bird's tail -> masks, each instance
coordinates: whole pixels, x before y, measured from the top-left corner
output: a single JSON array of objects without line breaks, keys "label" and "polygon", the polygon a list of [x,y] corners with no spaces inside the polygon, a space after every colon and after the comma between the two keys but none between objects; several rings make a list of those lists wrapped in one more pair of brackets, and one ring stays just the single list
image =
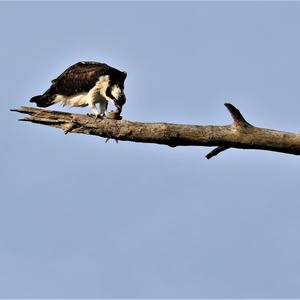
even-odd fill
[{"label": "bird's tail", "polygon": [[34,102],[39,107],[47,107],[53,104],[54,103],[52,98],[50,98],[52,97],[45,94],[43,95],[39,95],[35,96],[30,99],[30,102]]}]

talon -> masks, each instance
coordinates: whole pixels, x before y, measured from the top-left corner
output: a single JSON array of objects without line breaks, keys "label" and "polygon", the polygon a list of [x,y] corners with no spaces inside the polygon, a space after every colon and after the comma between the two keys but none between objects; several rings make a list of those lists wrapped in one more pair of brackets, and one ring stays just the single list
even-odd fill
[{"label": "talon", "polygon": [[99,114],[92,114],[88,113],[87,115],[88,117],[92,117],[96,119],[103,119],[104,117],[104,115],[102,114],[97,113]]},{"label": "talon", "polygon": [[94,116],[96,117],[94,118],[102,120],[106,117],[102,114],[98,114]]}]

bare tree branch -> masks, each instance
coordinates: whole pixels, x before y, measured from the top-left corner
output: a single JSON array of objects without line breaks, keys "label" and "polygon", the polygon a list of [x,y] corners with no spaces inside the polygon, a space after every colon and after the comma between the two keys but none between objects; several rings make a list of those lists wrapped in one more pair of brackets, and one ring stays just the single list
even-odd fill
[{"label": "bare tree branch", "polygon": [[218,126],[208,125],[209,126],[163,123],[151,123],[133,122],[125,120],[103,119],[103,120],[88,116],[79,114],[74,114],[29,107],[23,107],[11,110],[31,116],[20,119],[21,120],[46,125],[62,129],[67,134],[68,132],[99,136],[108,139],[112,138],[116,140],[148,143],[163,144],[171,147],[182,146],[215,146],[217,148],[208,153],[206,157],[210,158],[229,148],[250,149],[258,149],[300,155],[300,134],[279,131],[255,127],[246,121],[240,112],[232,104],[226,103],[225,105],[229,111],[233,119],[233,125]]}]

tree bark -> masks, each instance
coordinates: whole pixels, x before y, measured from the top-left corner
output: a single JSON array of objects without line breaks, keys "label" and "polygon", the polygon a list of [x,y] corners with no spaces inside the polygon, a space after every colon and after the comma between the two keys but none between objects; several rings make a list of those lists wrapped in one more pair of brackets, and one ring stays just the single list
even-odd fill
[{"label": "tree bark", "polygon": [[68,132],[99,136],[105,138],[126,141],[167,145],[171,147],[182,146],[216,146],[216,148],[206,155],[208,159],[229,148],[250,149],[257,149],[300,155],[300,134],[286,132],[256,127],[247,122],[239,111],[232,104],[226,103],[225,104],[233,119],[232,125],[219,126],[207,125],[209,126],[163,123],[151,123],[133,122],[125,120],[105,119],[98,119],[84,115],[61,112],[29,107],[23,107],[11,110],[31,116],[20,119],[21,120],[46,125],[62,129],[67,134]]}]

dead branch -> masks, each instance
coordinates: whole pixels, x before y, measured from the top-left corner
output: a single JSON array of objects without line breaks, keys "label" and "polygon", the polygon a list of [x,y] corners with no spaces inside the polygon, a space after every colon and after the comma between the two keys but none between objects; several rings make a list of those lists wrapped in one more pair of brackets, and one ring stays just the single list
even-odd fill
[{"label": "dead branch", "polygon": [[79,133],[99,136],[108,139],[113,139],[123,141],[160,144],[167,145],[171,147],[182,146],[213,146],[217,147],[206,155],[208,159],[229,148],[250,149],[258,149],[300,155],[300,134],[279,131],[255,127],[247,122],[239,111],[232,104],[226,103],[225,105],[229,111],[233,119],[233,124],[224,126],[175,124],[167,123],[151,123],[133,122],[125,120],[99,119],[85,115],[46,110],[32,107],[23,107],[11,110],[31,116],[20,119],[21,120],[46,125],[62,129],[66,133]]}]

